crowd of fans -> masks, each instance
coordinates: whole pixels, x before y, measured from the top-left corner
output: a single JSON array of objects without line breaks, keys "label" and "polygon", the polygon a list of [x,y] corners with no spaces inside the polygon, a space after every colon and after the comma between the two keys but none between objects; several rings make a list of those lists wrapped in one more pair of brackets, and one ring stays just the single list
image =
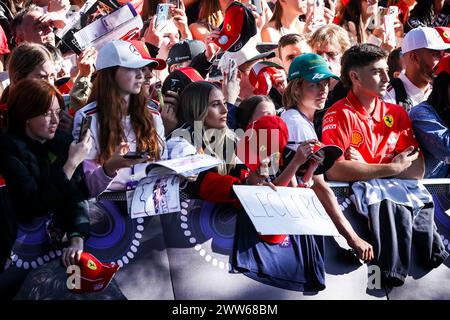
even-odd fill
[{"label": "crowd of fans", "polygon": [[[224,52],[219,46],[226,10],[234,2],[229,0],[186,0],[170,1],[170,25],[162,30],[156,21],[158,0],[135,0],[131,2],[145,22],[139,37],[129,41],[116,39],[99,48],[89,47],[76,55],[54,34],[68,23],[69,14],[83,7],[84,0],[0,1],[0,128],[0,174],[4,179],[11,210],[3,209],[7,229],[1,234],[0,270],[7,267],[19,223],[37,216],[49,215],[58,232],[48,234],[52,241],[66,242],[62,259],[65,266],[77,263],[89,234],[89,200],[106,191],[126,190],[137,183],[137,170],[146,163],[204,152],[222,160],[223,164],[184,181],[182,190],[191,197],[218,203],[239,204],[232,187],[236,184],[301,187],[313,190],[341,234],[360,259],[382,266],[384,284],[392,286],[402,285],[407,275],[410,259],[407,245],[412,233],[429,246],[422,251],[430,265],[436,267],[449,256],[435,231],[432,212],[415,208],[382,192],[376,209],[371,202],[368,217],[372,238],[362,239],[347,220],[326,180],[351,182],[364,181],[372,188],[381,179],[420,183],[421,178],[450,178],[450,27],[450,0],[261,0],[261,11],[249,0],[240,1],[253,16],[257,32],[238,50]],[[235,268],[245,273],[250,271],[279,279],[276,285],[296,290],[320,290],[324,288],[323,237],[283,235],[259,236],[250,229],[257,239],[253,255],[270,255],[274,265],[278,259],[273,247],[290,240],[292,260],[313,261],[286,273],[301,285],[286,285],[270,267],[241,263],[250,256],[240,250]],[[236,129],[251,130],[268,129],[278,142],[278,151],[265,146],[267,159],[258,156],[255,163],[249,163],[244,155],[238,154],[236,146],[247,138],[236,133]],[[327,154],[313,150],[319,142],[339,147],[342,151],[330,168],[323,168]],[[129,152],[142,152],[143,156],[134,160],[123,156]],[[400,205],[403,219],[388,219]],[[80,129],[88,117],[91,125],[85,133]],[[266,173],[265,166],[278,169]],[[402,228],[412,231],[395,233]]]}]

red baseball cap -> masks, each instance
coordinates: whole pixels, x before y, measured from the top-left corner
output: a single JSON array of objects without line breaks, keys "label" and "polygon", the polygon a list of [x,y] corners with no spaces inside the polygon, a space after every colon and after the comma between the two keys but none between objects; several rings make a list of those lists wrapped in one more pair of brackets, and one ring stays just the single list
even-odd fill
[{"label": "red baseball cap", "polygon": [[10,53],[10,50],[9,50],[7,38],[6,39],[5,33],[2,27],[0,25],[0,55],[2,55]]},{"label": "red baseball cap", "polygon": [[450,28],[448,27],[435,27],[435,28],[438,32],[445,43],[450,43]]},{"label": "red baseball cap", "polygon": [[[273,161],[282,161],[281,154],[287,143],[288,137],[288,130],[284,121],[278,116],[267,115],[260,118],[248,125],[245,136],[240,141],[238,145],[238,156],[241,160],[244,159],[244,162],[249,169],[256,172],[262,163],[260,162],[268,157]],[[283,234],[277,235],[258,235],[262,240],[270,244],[279,244],[283,242],[287,235]],[[278,166],[281,163],[271,164],[271,166],[276,165]],[[242,155],[242,149],[245,153]]]},{"label": "red baseball cap", "polygon": [[256,22],[251,10],[241,3],[235,1],[230,4],[226,10],[223,22],[219,27],[220,31],[220,36],[214,41],[222,50],[234,52],[239,51],[257,32]]},{"label": "red baseball cap", "polygon": [[166,68],[166,61],[162,59],[153,58],[150,54],[146,45],[145,42],[137,40],[129,40],[128,42],[132,43],[137,50],[144,59],[150,60],[149,62],[150,64],[152,60],[158,64],[153,63],[150,67],[153,69],[158,70],[162,70]]},{"label": "red baseball cap", "polygon": [[440,74],[441,72],[445,72],[448,74],[450,74],[450,55],[444,56],[446,57],[441,58],[438,64],[437,69],[435,73],[436,76]]},{"label": "red baseball cap", "polygon": [[[245,164],[249,169],[256,172],[260,166],[263,159],[271,158],[271,162],[276,161],[281,161],[281,153],[287,143],[288,137],[288,130],[284,121],[278,116],[267,115],[260,118],[247,126],[245,136],[239,141],[237,150],[238,156]],[[279,163],[271,163],[271,165],[279,165]]]},{"label": "red baseball cap", "polygon": [[250,84],[256,89],[252,92],[257,95],[268,95],[270,90],[269,86],[274,80],[273,76],[277,73],[277,69],[283,70],[283,67],[277,64],[270,61],[260,61],[253,65],[250,72],[249,77]]},{"label": "red baseball cap", "polygon": [[81,293],[84,292],[96,292],[101,291],[107,287],[117,271],[120,267],[119,265],[111,263],[103,263],[99,261],[96,257],[89,253],[83,252],[78,263],[76,264],[80,267],[81,275],[80,274],[81,282],[81,287],[78,289],[72,289],[73,291]]}]

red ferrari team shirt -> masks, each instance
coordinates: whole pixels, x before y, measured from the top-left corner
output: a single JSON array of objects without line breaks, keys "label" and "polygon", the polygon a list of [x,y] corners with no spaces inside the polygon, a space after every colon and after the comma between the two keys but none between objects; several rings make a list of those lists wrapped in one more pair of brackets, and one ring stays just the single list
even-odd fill
[{"label": "red ferrari team shirt", "polygon": [[410,120],[405,110],[400,106],[384,102],[378,98],[373,113],[370,115],[351,90],[347,97],[336,102],[325,114],[322,125],[322,142],[325,144],[337,145],[344,151],[344,155],[337,160],[345,160],[345,151],[351,146],[358,150],[366,162],[373,164],[389,163],[395,156],[411,146],[418,147],[418,142],[416,141]]}]

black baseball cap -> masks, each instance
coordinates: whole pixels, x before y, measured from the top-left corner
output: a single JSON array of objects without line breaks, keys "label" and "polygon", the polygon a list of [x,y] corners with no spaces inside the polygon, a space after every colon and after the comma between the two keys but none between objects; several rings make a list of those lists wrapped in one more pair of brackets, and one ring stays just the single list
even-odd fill
[{"label": "black baseball cap", "polygon": [[202,53],[206,50],[205,44],[201,41],[195,40],[184,40],[173,45],[171,49],[169,50],[168,57],[166,61],[169,67],[174,64],[180,63],[191,60],[196,56]]}]

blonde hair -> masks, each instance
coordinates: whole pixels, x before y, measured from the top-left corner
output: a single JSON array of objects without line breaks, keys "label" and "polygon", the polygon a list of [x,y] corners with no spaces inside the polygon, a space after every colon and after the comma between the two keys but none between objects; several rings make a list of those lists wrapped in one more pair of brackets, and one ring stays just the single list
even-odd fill
[{"label": "blonde hair", "polygon": [[309,38],[308,42],[309,46],[313,49],[317,46],[319,46],[324,43],[329,44],[338,45],[341,49],[341,53],[347,50],[351,45],[350,39],[346,30],[338,25],[332,24],[330,25],[325,25],[318,28]]},{"label": "blonde hair", "polygon": [[44,46],[40,44],[34,43],[24,43],[21,44],[13,50],[10,57],[8,61],[8,73],[12,84],[13,84],[26,77],[30,73],[38,66],[48,61],[53,62],[52,56],[48,49]]},{"label": "blonde hair", "polygon": [[282,102],[286,109],[290,109],[291,108],[296,107],[300,97],[298,95],[296,92],[298,87],[302,85],[304,81],[302,78],[297,78],[290,81],[289,82],[287,87],[282,97]]},{"label": "blonde hair", "polygon": [[7,64],[7,68],[10,80],[10,84],[3,91],[0,98],[0,103],[6,103],[11,86],[12,86],[21,80],[26,78],[28,74],[32,72],[37,67],[48,61],[54,63],[51,53],[42,44],[24,42],[15,48],[10,55]]},{"label": "blonde hair", "polygon": [[[183,122],[187,123],[195,129],[195,122],[199,121],[203,122],[208,114],[209,98],[211,90],[221,90],[210,82],[202,81],[191,83],[184,89],[180,99],[182,102],[181,112],[178,118]],[[231,169],[235,167],[236,163],[236,157],[234,147],[237,137],[233,132],[227,128],[219,130],[208,130],[201,132],[202,139],[201,146],[210,155],[225,161],[226,163],[220,166],[218,170],[220,174],[225,175],[229,173]],[[233,150],[225,150],[231,144],[233,144]],[[195,141],[193,143],[197,148],[200,141]]]}]

